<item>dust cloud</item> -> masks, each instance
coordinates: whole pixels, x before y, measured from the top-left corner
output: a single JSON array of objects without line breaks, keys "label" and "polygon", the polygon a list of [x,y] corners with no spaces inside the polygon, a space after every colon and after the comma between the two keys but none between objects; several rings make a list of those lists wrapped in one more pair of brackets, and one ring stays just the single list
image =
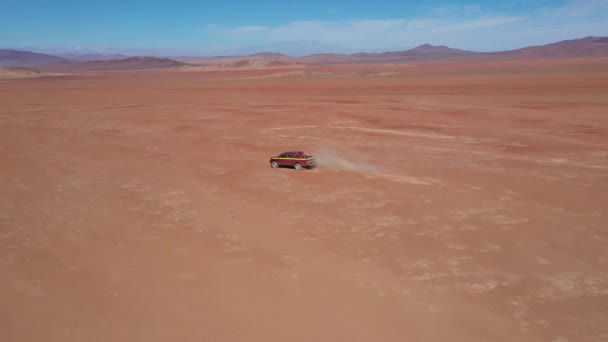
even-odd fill
[{"label": "dust cloud", "polygon": [[318,168],[322,170],[347,171],[365,174],[379,174],[381,170],[370,162],[362,155],[353,151],[346,151],[328,147],[322,147],[312,153],[316,158]]}]

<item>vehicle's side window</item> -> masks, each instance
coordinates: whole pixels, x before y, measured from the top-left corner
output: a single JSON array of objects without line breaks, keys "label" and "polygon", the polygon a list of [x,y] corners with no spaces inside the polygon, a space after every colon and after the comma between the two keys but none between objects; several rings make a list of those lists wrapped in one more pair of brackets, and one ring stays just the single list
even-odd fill
[{"label": "vehicle's side window", "polygon": [[287,153],[286,156],[288,158],[292,158],[292,154],[291,153]]},{"label": "vehicle's side window", "polygon": [[288,155],[284,153],[285,154],[282,154],[278,157],[283,158],[284,158]]}]

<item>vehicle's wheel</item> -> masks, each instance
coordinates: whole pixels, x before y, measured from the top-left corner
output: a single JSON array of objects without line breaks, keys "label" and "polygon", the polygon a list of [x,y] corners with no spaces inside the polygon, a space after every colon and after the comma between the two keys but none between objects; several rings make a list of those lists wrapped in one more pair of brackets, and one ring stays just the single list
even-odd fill
[{"label": "vehicle's wheel", "polygon": [[295,170],[302,170],[302,167],[300,163],[296,163],[294,166]]},{"label": "vehicle's wheel", "polygon": [[278,168],[279,165],[278,164],[276,161],[274,161],[271,163],[271,167],[274,168]]}]

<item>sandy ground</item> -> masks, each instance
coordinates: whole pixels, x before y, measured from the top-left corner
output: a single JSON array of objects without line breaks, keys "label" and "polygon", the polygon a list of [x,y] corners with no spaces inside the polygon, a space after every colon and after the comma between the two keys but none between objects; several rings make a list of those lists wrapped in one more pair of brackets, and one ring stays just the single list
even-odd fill
[{"label": "sandy ground", "polygon": [[[0,341],[606,341],[608,335],[608,59],[586,60],[310,68],[309,72],[265,70],[198,72],[121,73],[0,82]],[[309,172],[269,168],[268,157],[294,148],[317,155],[322,166]]]}]

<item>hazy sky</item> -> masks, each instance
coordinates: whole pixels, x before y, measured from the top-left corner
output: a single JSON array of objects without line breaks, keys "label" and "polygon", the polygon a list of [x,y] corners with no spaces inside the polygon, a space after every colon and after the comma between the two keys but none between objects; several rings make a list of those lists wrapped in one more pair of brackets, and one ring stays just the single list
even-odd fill
[{"label": "hazy sky", "polygon": [[49,52],[75,51],[80,52],[92,51],[110,53],[150,53],[162,55],[189,54],[230,54],[275,51],[289,53],[380,51],[405,49],[426,43],[482,51],[509,49],[589,36],[608,36],[608,0],[531,0],[439,1],[429,0],[407,1],[322,1],[314,0],[292,1],[253,1],[241,0],[219,1],[162,1],[156,0],[138,1],[116,0],[94,1],[54,1],[2,0],[0,8],[0,48],[25,48]]}]

